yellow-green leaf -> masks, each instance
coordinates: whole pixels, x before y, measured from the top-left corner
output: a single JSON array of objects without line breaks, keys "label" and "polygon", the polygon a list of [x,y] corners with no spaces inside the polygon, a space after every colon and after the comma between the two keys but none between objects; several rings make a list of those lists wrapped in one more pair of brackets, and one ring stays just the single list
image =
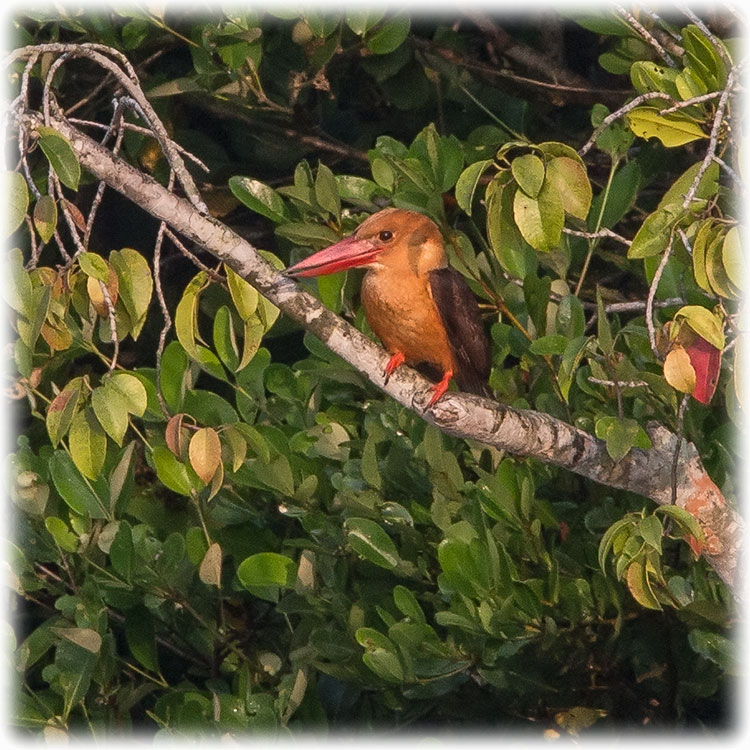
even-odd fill
[{"label": "yellow-green leaf", "polygon": [[724,239],[722,253],[724,269],[730,281],[741,290],[745,278],[744,271],[744,263],[741,245],[739,228],[735,225],[727,233]]},{"label": "yellow-green leaf", "polygon": [[135,376],[126,372],[115,372],[110,377],[108,382],[111,389],[120,395],[128,412],[136,416],[141,417],[145,412],[147,405],[148,398],[146,389],[142,382]]},{"label": "yellow-green leaf", "polygon": [[109,261],[117,273],[120,298],[130,318],[131,325],[130,332],[133,339],[137,339],[145,323],[153,290],[153,281],[150,267],[144,257],[137,251],[131,248],[124,248],[119,251],[112,251],[109,256]]},{"label": "yellow-green leaf", "polygon": [[108,380],[94,390],[91,396],[91,404],[97,419],[106,432],[117,444],[121,446],[128,424],[128,414],[124,399],[118,391],[112,387]]},{"label": "yellow-green leaf", "polygon": [[3,182],[3,194],[6,198],[8,208],[7,223],[5,236],[8,237],[22,225],[27,214],[29,203],[29,197],[28,188],[24,176],[18,172],[5,172],[5,176]]},{"label": "yellow-green leaf", "polygon": [[562,201],[563,209],[567,213],[584,221],[587,217],[592,199],[592,189],[584,166],[577,160],[563,156],[552,159],[547,165],[546,178],[559,194]]},{"label": "yellow-green leaf", "polygon": [[524,239],[536,250],[547,252],[556,247],[559,243],[564,222],[564,213],[560,197],[556,190],[545,184],[539,192],[538,198],[531,197],[520,189],[516,190],[513,202],[513,213],[514,219]]},{"label": "yellow-green leaf", "polygon": [[85,409],[77,412],[72,419],[69,432],[69,445],[71,456],[75,465],[82,474],[92,480],[96,480],[100,475],[106,455],[107,440],[105,432],[96,417],[92,407],[86,407]]},{"label": "yellow-green leaf", "polygon": [[200,293],[205,286],[208,277],[206,273],[201,271],[189,282],[177,307],[175,314],[175,330],[179,341],[188,355],[194,359],[200,359],[196,341],[198,335],[197,326],[197,318],[199,298]]},{"label": "yellow-green leaf", "polygon": [[721,317],[707,308],[697,305],[689,305],[681,307],[674,316],[675,320],[684,320],[689,326],[696,333],[717,349],[721,351],[725,345],[725,338],[723,330],[723,321]]},{"label": "yellow-green leaf", "polygon": [[708,137],[699,124],[682,115],[661,115],[657,109],[652,107],[637,107],[626,116],[631,130],[637,135],[647,140],[652,137],[657,137],[665,147],[673,147],[680,146],[695,140]]},{"label": "yellow-green leaf", "polygon": [[229,290],[236,309],[242,320],[247,321],[254,316],[258,306],[259,294],[248,282],[233,271],[230,267],[225,265],[225,268]]},{"label": "yellow-green leaf", "polygon": [[533,198],[537,197],[542,187],[545,177],[545,169],[544,162],[537,156],[533,154],[526,154],[516,157],[511,163],[511,172],[518,185],[525,194]]}]

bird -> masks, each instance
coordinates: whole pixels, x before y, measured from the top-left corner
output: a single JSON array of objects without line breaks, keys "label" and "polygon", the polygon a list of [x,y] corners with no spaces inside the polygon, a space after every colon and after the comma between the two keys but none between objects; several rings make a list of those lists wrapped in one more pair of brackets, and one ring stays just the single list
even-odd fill
[{"label": "bird", "polygon": [[491,350],[482,322],[477,300],[464,278],[448,265],[443,238],[437,225],[426,216],[414,211],[390,207],[371,215],[360,224],[353,234],[289,267],[285,273],[292,278],[321,276],[356,267],[368,268],[362,282],[361,297],[367,322],[391,356],[385,368],[385,383],[400,364],[406,364],[413,367],[435,383],[427,408],[431,407],[445,394],[453,378],[461,391],[492,398],[488,382],[491,366]]}]

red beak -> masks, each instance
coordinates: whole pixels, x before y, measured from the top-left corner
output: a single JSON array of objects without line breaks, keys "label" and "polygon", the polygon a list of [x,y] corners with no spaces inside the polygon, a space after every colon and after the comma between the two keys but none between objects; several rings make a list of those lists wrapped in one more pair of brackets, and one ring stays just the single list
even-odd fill
[{"label": "red beak", "polygon": [[294,277],[312,277],[329,274],[368,264],[372,262],[383,249],[370,239],[359,239],[355,237],[348,237],[329,247],[319,251],[289,268],[285,271],[286,275]]}]

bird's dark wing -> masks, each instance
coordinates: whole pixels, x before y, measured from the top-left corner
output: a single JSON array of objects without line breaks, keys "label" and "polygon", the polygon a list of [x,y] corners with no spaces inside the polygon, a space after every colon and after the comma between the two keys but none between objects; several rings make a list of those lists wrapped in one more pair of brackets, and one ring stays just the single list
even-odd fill
[{"label": "bird's dark wing", "polygon": [[451,268],[442,268],[429,272],[429,279],[432,296],[446,330],[447,334],[458,369],[454,376],[458,385],[461,390],[492,398],[488,383],[491,366],[491,350],[481,319],[476,298],[463,277]]}]

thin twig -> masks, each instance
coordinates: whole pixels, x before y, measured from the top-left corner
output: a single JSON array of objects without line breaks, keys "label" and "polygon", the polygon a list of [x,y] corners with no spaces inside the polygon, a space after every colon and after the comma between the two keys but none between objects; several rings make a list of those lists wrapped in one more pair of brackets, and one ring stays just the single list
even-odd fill
[{"label": "thin twig", "polygon": [[625,245],[628,246],[632,245],[632,241],[607,228],[603,228],[596,232],[585,232],[563,227],[563,233],[588,239],[597,239],[605,237],[612,238]]},{"label": "thin twig", "polygon": [[702,95],[696,96],[684,101],[678,102],[670,107],[659,110],[659,114],[664,115],[672,113],[688,107],[696,105],[717,98],[721,96],[721,91],[713,91]]},{"label": "thin twig", "polygon": [[653,318],[654,299],[661,277],[672,252],[674,237],[671,233],[668,243],[658,267],[655,273],[650,286],[646,304],[646,322],[651,349],[656,359],[660,361],[664,359],[663,358],[657,347],[656,342],[655,328]]},{"label": "thin twig", "polygon": [[666,99],[675,104],[675,100],[670,95],[663,92],[648,92],[638,96],[615,111],[606,116],[592,134],[588,140],[578,151],[579,155],[583,156],[587,153],[604,130],[613,122],[642,104],[643,102],[655,99]]},{"label": "thin twig", "polygon": [[[116,155],[119,154],[124,134],[122,126],[122,108],[115,104],[113,115],[109,125],[101,142],[104,146],[115,128],[117,131],[117,136],[111,152]],[[92,231],[95,218],[103,196],[106,185],[105,181],[100,181],[88,215],[86,227],[83,240],[84,247],[88,248],[90,236]]]},{"label": "thin twig", "polygon": [[648,387],[649,384],[645,381],[641,380],[623,381],[616,381],[597,378],[590,376],[586,379],[590,382],[601,385],[610,387],[629,388]]},{"label": "thin twig", "polygon": [[[206,173],[210,172],[210,169],[203,161],[183,147],[172,140],[174,148],[181,154],[192,161]],[[134,123],[123,121],[120,126],[123,129],[149,137],[154,138],[153,131],[146,127],[140,126]],[[70,122],[82,126],[108,130],[112,126],[93,121],[76,118],[70,118]]]},{"label": "thin twig", "polygon": [[[172,319],[164,297],[160,279],[161,261],[161,252],[163,245],[164,235],[167,228],[166,222],[162,221],[159,226],[154,248],[154,288],[161,310],[164,322],[159,338],[156,354],[156,390],[161,410],[167,420],[172,416],[161,389],[161,369],[162,357],[166,343],[166,337],[172,326]],[[171,193],[174,186],[174,173],[170,172],[167,188]]]},{"label": "thin twig", "polygon": [[659,42],[630,12],[620,5],[614,5],[617,11],[650,46],[652,46],[657,53],[669,67],[676,68],[677,66],[675,62],[669,54]]},{"label": "thin twig", "polygon": [[195,265],[210,276],[215,281],[225,284],[227,280],[220,273],[204,264],[198,257],[187,248],[184,244],[169,228],[165,228],[165,234],[180,252],[186,257]]},{"label": "thin twig", "polygon": [[683,429],[684,415],[690,398],[690,394],[685,394],[682,399],[678,408],[677,423],[675,432],[677,436],[671,467],[671,482],[672,494],[671,505],[677,505],[677,477],[679,465],[679,457],[683,441]]},{"label": "thin twig", "polygon": [[727,174],[739,188],[744,189],[744,183],[740,177],[736,173],[726,162],[716,155],[714,154],[712,157],[713,161],[717,163]]},{"label": "thin twig", "polygon": [[717,150],[718,138],[729,96],[733,88],[734,84],[735,68],[729,71],[726,84],[718,103],[715,114],[710,136],[709,143],[706,154],[684,199],[682,205],[683,209],[687,210],[694,197],[703,176],[713,160]]}]

